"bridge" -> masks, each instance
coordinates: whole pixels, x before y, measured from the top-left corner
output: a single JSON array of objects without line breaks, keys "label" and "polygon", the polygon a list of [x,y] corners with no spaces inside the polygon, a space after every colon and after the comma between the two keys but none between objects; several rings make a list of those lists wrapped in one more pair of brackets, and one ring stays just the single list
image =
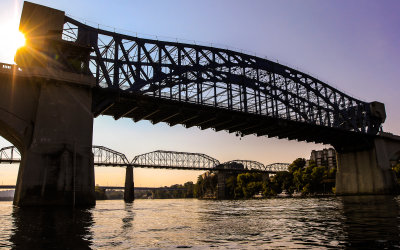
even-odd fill
[{"label": "bridge", "polygon": [[[149,168],[164,169],[187,170],[200,170],[224,172],[253,172],[270,173],[274,174],[281,171],[288,171],[289,163],[274,163],[267,165],[256,161],[246,160],[235,160],[222,163],[216,159],[205,154],[184,152],[170,151],[159,150],[135,156],[132,161],[129,161],[125,154],[119,152],[106,147],[93,145],[92,149],[93,155],[93,162],[94,166],[103,167],[127,167],[131,166],[135,168]],[[0,164],[5,163],[21,163],[21,154],[15,146],[8,146],[0,149]]]},{"label": "bridge", "polygon": [[[180,188],[162,187],[135,187],[135,190],[141,191],[145,191],[162,190],[185,190],[184,188]],[[108,190],[124,190],[125,188],[126,187],[114,186],[99,186],[100,188]],[[17,187],[14,185],[0,185],[0,189],[14,189]]]},{"label": "bridge", "polygon": [[[129,161],[125,154],[119,152],[103,146],[98,146],[94,145],[92,148],[93,156],[93,165],[99,167],[126,167],[125,187],[103,187],[109,189],[124,189],[124,201],[132,201],[134,198],[134,190],[147,190],[150,188],[142,188],[134,187],[133,174],[133,168],[151,168],[164,169],[187,170],[204,170],[212,172],[216,172],[223,177],[228,173],[239,173],[254,172],[267,174],[274,174],[281,171],[288,171],[289,163],[276,163],[265,165],[257,161],[243,160],[237,160],[225,162],[221,164],[218,160],[205,154],[159,150],[135,156],[132,161]],[[0,164],[9,163],[21,163],[21,155],[15,146],[9,146],[0,149]],[[221,194],[225,194],[225,178],[220,178],[218,188]],[[11,186],[0,186],[0,188],[8,188]]]},{"label": "bridge", "polygon": [[[148,120],[155,124],[163,121],[171,126],[181,124],[188,128],[196,126],[202,129],[212,128],[216,131],[223,130],[243,136],[251,134],[333,145],[338,153],[338,170],[336,188],[338,194],[367,194],[390,193],[395,189],[396,182],[390,168],[390,160],[399,155],[400,141],[398,137],[379,132],[386,117],[384,105],[378,102],[366,102],[352,97],[307,74],[281,64],[262,58],[230,50],[184,43],[153,40],[120,34],[88,26],[66,15],[63,11],[25,2],[20,21],[20,30],[26,35],[27,44],[17,52],[15,59],[17,66],[3,65],[0,69],[0,134],[20,150],[22,158],[17,184],[15,204],[21,206],[52,204],[67,204],[87,205],[94,204],[94,181],[92,153],[93,116],[106,115],[119,119],[123,117],[130,118],[134,121]],[[42,192],[47,186],[57,191]]]}]

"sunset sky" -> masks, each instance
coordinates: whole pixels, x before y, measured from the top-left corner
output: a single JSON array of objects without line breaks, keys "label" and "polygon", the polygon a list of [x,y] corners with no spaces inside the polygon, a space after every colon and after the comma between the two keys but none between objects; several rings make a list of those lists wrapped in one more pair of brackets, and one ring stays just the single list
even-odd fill
[{"label": "sunset sky", "polygon": [[[386,106],[387,119],[384,125],[384,131],[400,134],[400,114],[399,110],[400,90],[399,78],[400,68],[400,1],[339,0],[331,1],[310,0],[296,1],[257,1],[213,0],[191,1],[184,0],[152,1],[59,0],[55,1],[44,0],[32,2],[65,11],[67,15],[93,26],[116,31],[145,37],[169,40],[177,38],[181,42],[209,44],[224,48],[234,48],[274,60],[307,73],[361,100],[383,102]],[[128,119],[115,120],[111,117],[104,117],[95,118],[93,144],[105,146],[124,153],[131,159],[136,155],[159,149],[206,153],[222,162],[235,159],[257,160],[265,164],[276,162],[290,162],[299,157],[309,158],[311,150],[330,146],[325,145],[274,139],[263,137],[247,136],[241,139],[226,132],[215,132],[210,129],[203,131],[197,128],[186,129],[180,125],[170,127],[166,124],[153,125],[146,121],[135,123]],[[0,62],[13,64],[13,39],[18,28],[23,1],[0,0]],[[194,181],[201,172],[195,171],[135,169],[135,186],[161,186]],[[107,168],[96,168],[96,183],[100,185],[124,185],[124,169]],[[0,184],[15,184],[18,166],[0,165]],[[0,148],[11,144],[0,138]]]}]

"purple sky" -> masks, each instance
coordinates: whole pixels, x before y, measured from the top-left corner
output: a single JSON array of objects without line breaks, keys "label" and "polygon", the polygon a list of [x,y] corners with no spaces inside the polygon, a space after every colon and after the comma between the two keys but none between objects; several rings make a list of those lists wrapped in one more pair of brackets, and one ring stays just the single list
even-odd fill
[{"label": "purple sky", "polygon": [[[386,104],[387,120],[384,125],[384,131],[400,134],[400,118],[399,105],[400,85],[398,80],[400,52],[400,1],[371,1],[367,0],[337,1],[234,1],[230,0],[174,1],[109,1],[43,0],[33,2],[63,10],[74,18],[87,19],[89,25],[109,26],[122,33],[137,33],[157,35],[160,40],[164,37],[177,38],[186,42],[196,41],[216,44],[220,47],[234,47],[276,60],[282,63],[308,73],[325,82],[349,94],[365,101],[380,101]],[[181,126],[170,127],[164,124],[154,126],[145,121],[137,123],[124,119],[116,121],[109,117],[102,117],[95,120],[94,143],[112,148],[125,153],[130,157],[157,149],[179,150],[206,153],[222,161],[240,158],[260,161],[264,163],[281,162],[290,162],[297,157],[308,157],[312,149],[319,149],[327,146],[248,136],[240,140],[233,135],[225,132],[216,133],[210,130],[202,131],[196,128],[186,129]],[[200,172],[135,170],[135,181],[137,185],[168,185],[194,179]],[[110,170],[96,170],[96,182],[102,185],[123,184],[123,170]],[[22,6],[22,1],[2,0],[0,4],[0,22],[6,22],[16,3]],[[0,61],[5,62],[10,59],[2,58],[2,52],[0,47]],[[0,139],[0,146],[9,145],[6,141]],[[107,181],[105,175],[112,176]]]}]

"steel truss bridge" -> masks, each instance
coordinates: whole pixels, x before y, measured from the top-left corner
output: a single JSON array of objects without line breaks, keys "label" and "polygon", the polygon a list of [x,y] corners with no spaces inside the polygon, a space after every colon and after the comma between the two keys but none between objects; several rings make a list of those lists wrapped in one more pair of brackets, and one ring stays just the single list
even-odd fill
[{"label": "steel truss bridge", "polygon": [[368,103],[354,98],[305,73],[272,61],[230,50],[191,44],[145,39],[116,33],[88,26],[66,15],[62,39],[74,46],[81,46],[92,49],[86,64],[82,64],[80,71],[95,77],[97,85],[94,91],[93,110],[95,116],[108,115],[118,119],[124,117],[131,118],[136,122],[142,120],[150,120],[153,124],[165,122],[172,126],[181,124],[188,128],[196,126],[202,129],[212,128],[216,131],[225,130],[242,136],[252,134],[263,136],[285,138],[311,142],[332,144],[340,150],[340,145],[361,142],[377,134],[385,117],[373,111],[375,103]]},{"label": "steel truss bridge", "polygon": [[[145,191],[162,190],[186,190],[185,188],[161,187],[134,187],[135,191]],[[114,186],[98,186],[101,188],[109,190],[124,190],[125,188],[126,187]],[[0,185],[0,189],[14,189],[17,187],[14,185]]]},{"label": "steel truss bridge", "polygon": [[[102,146],[93,146],[92,149],[94,160],[94,165],[100,167],[121,167],[132,166],[136,168],[148,168],[167,169],[190,170],[226,171],[235,172],[254,172],[275,173],[281,171],[288,171],[289,163],[276,163],[265,165],[257,161],[241,160],[237,160],[221,163],[216,159],[204,154],[198,153],[194,153],[158,150],[144,154],[138,155],[131,161],[122,153],[116,151]],[[21,155],[15,146],[0,148],[0,163],[19,163],[21,160]]]}]

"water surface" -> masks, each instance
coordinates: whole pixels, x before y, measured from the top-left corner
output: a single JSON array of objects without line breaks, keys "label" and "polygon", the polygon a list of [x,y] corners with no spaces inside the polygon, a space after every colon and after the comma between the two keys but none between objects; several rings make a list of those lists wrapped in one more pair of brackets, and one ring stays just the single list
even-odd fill
[{"label": "water surface", "polygon": [[384,196],[363,196],[359,197],[339,197],[321,198],[221,201],[186,199],[148,200],[136,200],[131,205],[119,200],[107,201],[98,201],[96,207],[88,209],[40,209],[36,208],[24,209],[13,207],[11,202],[0,202],[0,247],[27,249],[133,249],[181,248],[206,249],[210,248],[253,249],[301,248],[306,249],[337,248],[360,248],[380,249],[399,248],[399,207],[400,197]]}]

